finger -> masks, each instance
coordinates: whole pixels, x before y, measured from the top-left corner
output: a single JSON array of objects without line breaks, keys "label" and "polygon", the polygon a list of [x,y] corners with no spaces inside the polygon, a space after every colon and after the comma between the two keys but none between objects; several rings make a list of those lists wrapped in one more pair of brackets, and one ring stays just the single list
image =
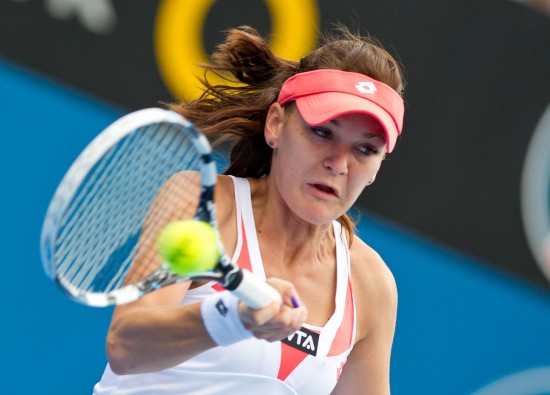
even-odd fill
[{"label": "finger", "polygon": [[257,309],[252,309],[247,306],[243,303],[239,303],[239,313],[242,321],[244,325],[248,330],[252,330],[256,327],[261,326],[268,322],[278,315],[282,307],[280,301],[274,301],[269,305],[265,307]]},{"label": "finger", "polygon": [[307,310],[303,307],[295,308],[287,306],[283,306],[280,313],[266,324],[258,328],[258,329],[254,336],[270,341],[280,340],[291,335],[302,327],[307,317]]},{"label": "finger", "polygon": [[273,287],[281,294],[284,305],[290,306],[296,308],[302,305],[299,295],[296,289],[293,284],[287,281],[276,278],[271,278],[266,281]]},{"label": "finger", "polygon": [[289,331],[292,333],[297,330],[303,325],[307,318],[307,311],[306,307],[302,305],[303,306],[295,307],[285,306],[281,309],[281,313],[279,315],[283,321],[285,330]]}]

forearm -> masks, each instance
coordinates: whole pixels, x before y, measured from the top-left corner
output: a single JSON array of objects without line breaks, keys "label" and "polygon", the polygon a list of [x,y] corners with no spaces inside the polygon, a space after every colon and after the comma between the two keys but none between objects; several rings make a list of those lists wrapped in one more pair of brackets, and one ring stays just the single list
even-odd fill
[{"label": "forearm", "polygon": [[143,305],[122,309],[116,313],[107,337],[107,353],[110,365],[114,372],[118,374],[125,374],[144,373],[166,369],[177,365],[216,345],[205,330],[200,311],[200,304],[186,306],[172,305]]},{"label": "forearm", "polygon": [[[228,340],[233,342],[242,340],[243,333],[230,325],[237,313],[241,324],[241,330],[251,336],[270,341],[279,340],[296,331],[303,324],[308,314],[304,306],[290,307],[292,298],[300,300],[292,284],[278,279],[271,279],[267,281],[282,295],[285,306],[276,301],[261,309],[250,309],[241,302],[237,305],[232,304],[236,297],[228,293],[218,293],[210,296],[206,299],[212,303],[211,296],[215,301],[225,295],[231,295],[233,300],[224,300],[224,304],[232,313],[212,316],[207,312],[217,308],[215,304],[205,302],[182,306],[178,303],[182,299],[181,290],[175,288],[157,291],[130,305],[116,307],[107,338],[107,354],[112,370],[118,374],[130,374],[152,372],[166,369],[177,365],[217,345],[215,339],[221,341],[220,337],[216,335],[215,328],[221,326],[211,324],[218,321],[216,317],[223,319],[221,330],[224,335],[222,344]],[[213,337],[208,333],[203,319],[207,319],[210,324],[209,329],[214,330]]]}]

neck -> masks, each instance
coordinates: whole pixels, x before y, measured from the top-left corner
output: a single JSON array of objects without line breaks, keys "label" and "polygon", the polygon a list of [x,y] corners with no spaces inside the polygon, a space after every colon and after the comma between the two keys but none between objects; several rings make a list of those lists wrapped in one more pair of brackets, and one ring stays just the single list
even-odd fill
[{"label": "neck", "polygon": [[334,255],[334,245],[333,226],[332,222],[327,224],[315,225],[307,222],[300,218],[287,207],[276,193],[271,193],[267,178],[259,180],[251,180],[252,201],[256,228],[263,256],[265,262],[276,262],[282,265],[289,266],[297,264],[302,266],[306,263],[317,264],[325,262]]}]

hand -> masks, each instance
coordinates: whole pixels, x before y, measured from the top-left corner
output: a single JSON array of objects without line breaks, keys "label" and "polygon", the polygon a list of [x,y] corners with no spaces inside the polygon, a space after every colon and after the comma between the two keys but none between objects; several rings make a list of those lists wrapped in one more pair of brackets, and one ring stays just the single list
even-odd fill
[{"label": "hand", "polygon": [[[280,340],[290,335],[298,330],[306,320],[307,316],[307,310],[305,306],[300,303],[300,299],[296,290],[290,282],[275,278],[267,279],[267,283],[276,289],[282,295],[282,303],[278,302],[274,302],[266,307],[258,309],[251,309],[241,302],[239,304],[239,314],[245,328],[253,333],[256,338],[265,340],[272,342]],[[295,307],[294,301],[299,301],[299,306]]]}]

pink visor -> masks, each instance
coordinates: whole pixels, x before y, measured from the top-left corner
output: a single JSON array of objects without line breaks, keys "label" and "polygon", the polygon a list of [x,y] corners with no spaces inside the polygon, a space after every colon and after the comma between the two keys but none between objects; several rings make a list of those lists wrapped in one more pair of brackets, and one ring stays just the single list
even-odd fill
[{"label": "pink visor", "polygon": [[354,113],[362,113],[370,115],[380,122],[386,132],[386,146],[389,154],[395,146],[397,138],[401,133],[403,124],[404,108],[403,100],[399,94],[386,84],[359,73],[330,69],[320,69],[307,72],[299,73],[287,79],[283,85],[278,98],[278,104],[283,105],[294,100],[303,119],[310,125],[318,125],[323,124],[343,115]]}]

